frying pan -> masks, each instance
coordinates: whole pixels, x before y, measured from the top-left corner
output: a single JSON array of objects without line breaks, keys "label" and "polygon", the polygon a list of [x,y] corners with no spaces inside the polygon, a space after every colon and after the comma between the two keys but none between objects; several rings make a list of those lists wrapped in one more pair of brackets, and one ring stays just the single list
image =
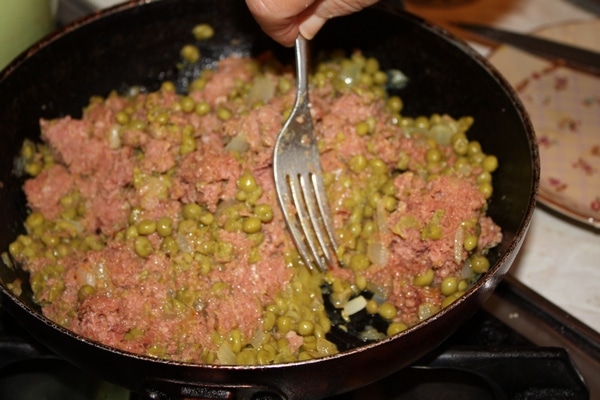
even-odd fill
[{"label": "frying pan", "polygon": [[[219,399],[317,399],[351,390],[375,381],[404,367],[431,351],[473,314],[491,293],[510,267],[523,241],[534,210],[539,178],[539,159],[531,124],[519,101],[503,79],[487,62],[446,32],[416,17],[397,10],[369,9],[353,15],[329,21],[313,42],[313,54],[324,48],[362,49],[366,55],[378,57],[383,69],[399,69],[410,79],[406,86],[395,91],[405,102],[404,116],[447,112],[454,116],[472,115],[475,120],[469,137],[480,141],[485,152],[496,154],[501,167],[495,172],[494,192],[489,205],[489,213],[503,229],[504,239],[489,255],[492,267],[464,296],[434,316],[398,335],[318,360],[263,366],[222,366],[179,363],[119,351],[76,335],[45,318],[32,299],[30,287],[23,285],[23,293],[15,296],[6,285],[18,278],[27,281],[25,274],[16,265],[13,269],[0,260],[0,277],[3,305],[21,324],[50,349],[81,368],[138,393],[141,398],[154,399],[183,398]],[[56,32],[21,55],[0,74],[0,210],[0,251],[5,251],[12,240],[23,231],[22,222],[27,214],[24,195],[21,189],[23,179],[14,174],[13,166],[24,138],[39,140],[38,119],[71,115],[78,116],[91,95],[106,95],[112,90],[138,85],[156,90],[164,79],[174,81],[180,89],[194,76],[195,69],[176,69],[180,48],[191,41],[191,28],[202,21],[216,27],[216,37],[200,44],[206,65],[228,55],[257,55],[269,49],[284,62],[292,62],[292,50],[278,46],[260,30],[242,2],[234,0],[137,0],[118,6],[76,22]]]}]

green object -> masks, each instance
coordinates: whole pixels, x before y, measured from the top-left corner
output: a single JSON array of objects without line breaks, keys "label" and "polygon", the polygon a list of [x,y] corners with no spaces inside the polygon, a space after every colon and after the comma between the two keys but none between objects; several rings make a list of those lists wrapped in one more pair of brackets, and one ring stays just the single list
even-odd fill
[{"label": "green object", "polygon": [[0,70],[5,67],[22,52],[37,41],[53,30],[55,26],[53,14],[53,0],[2,0],[0,3]]}]

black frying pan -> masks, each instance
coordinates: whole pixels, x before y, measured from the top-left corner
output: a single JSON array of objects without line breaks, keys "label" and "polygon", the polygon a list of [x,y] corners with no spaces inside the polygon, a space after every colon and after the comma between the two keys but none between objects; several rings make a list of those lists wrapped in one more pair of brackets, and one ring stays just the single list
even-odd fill
[{"label": "black frying pan", "polygon": [[[506,273],[520,248],[533,214],[539,176],[539,160],[531,125],[519,101],[498,73],[464,44],[416,17],[399,12],[388,13],[372,9],[347,17],[331,20],[313,42],[313,52],[332,48],[361,49],[368,55],[376,56],[384,68],[398,68],[410,78],[409,85],[397,91],[406,104],[405,116],[446,112],[455,116],[472,115],[476,121],[471,131],[471,138],[479,140],[486,152],[497,155],[501,166],[495,174],[494,191],[488,212],[503,229],[504,239],[491,255],[491,270],[460,299],[433,317],[394,337],[346,351],[320,360],[257,367],[199,365],[170,362],[122,352],[82,338],[46,319],[32,300],[30,289],[16,297],[5,285],[18,277],[27,280],[22,271],[9,268],[0,260],[0,279],[4,307],[37,338],[55,352],[82,368],[139,393],[144,398],[264,399],[269,398],[296,399],[319,398],[350,390],[377,380],[409,364],[433,349],[476,311]],[[199,22],[208,22],[216,28],[217,36],[201,45],[201,52],[209,62],[231,54],[257,55],[270,48],[286,63],[292,60],[292,52],[277,45],[261,31],[240,0],[136,0],[75,23],[52,35],[22,55],[0,74],[0,251],[5,251],[12,240],[23,230],[22,223],[27,213],[21,179],[13,174],[13,164],[24,138],[37,140],[39,136],[38,119],[79,114],[91,95],[105,95],[111,90],[139,84],[155,90],[163,80],[173,80],[183,88],[194,70],[176,70],[180,47],[191,40],[191,28]]]}]

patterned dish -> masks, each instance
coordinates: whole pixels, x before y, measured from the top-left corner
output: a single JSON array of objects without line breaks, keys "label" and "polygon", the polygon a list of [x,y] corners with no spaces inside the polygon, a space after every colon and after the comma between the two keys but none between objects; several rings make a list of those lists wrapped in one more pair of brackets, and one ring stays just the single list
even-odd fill
[{"label": "patterned dish", "polygon": [[[600,229],[600,77],[570,69],[502,44],[491,54],[490,60],[516,89],[531,118],[537,135],[541,161],[540,202],[565,215]],[[540,36],[595,50],[600,52],[600,20],[584,21],[549,27],[535,33]]]}]

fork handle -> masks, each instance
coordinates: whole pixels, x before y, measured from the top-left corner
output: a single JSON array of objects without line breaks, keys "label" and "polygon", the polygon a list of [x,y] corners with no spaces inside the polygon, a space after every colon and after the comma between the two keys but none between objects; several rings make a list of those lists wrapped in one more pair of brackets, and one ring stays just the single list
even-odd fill
[{"label": "fork handle", "polygon": [[305,101],[308,102],[308,40],[300,34],[296,37],[295,46],[295,57],[296,63],[297,85],[297,97],[298,103]]}]

